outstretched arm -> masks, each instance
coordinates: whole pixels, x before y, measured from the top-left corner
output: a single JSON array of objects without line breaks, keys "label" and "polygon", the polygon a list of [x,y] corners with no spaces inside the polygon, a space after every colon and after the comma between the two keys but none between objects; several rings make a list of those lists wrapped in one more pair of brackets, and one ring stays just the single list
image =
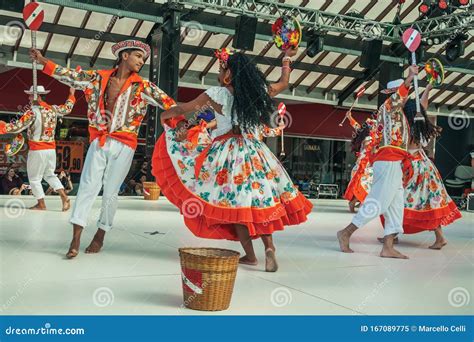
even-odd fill
[{"label": "outstretched arm", "polygon": [[270,97],[274,97],[283,91],[288,88],[289,84],[291,70],[290,65],[291,58],[297,54],[298,49],[290,49],[285,52],[285,56],[282,61],[282,73],[280,78],[278,82],[269,85],[268,93]]},{"label": "outstretched arm", "polygon": [[35,49],[30,49],[30,58],[36,61],[44,66],[43,71],[46,74],[54,78],[60,82],[65,84],[73,88],[83,90],[97,77],[96,71],[92,70],[77,70],[60,66],[44,57],[39,50]]},{"label": "outstretched arm", "polygon": [[60,105],[52,105],[53,109],[59,116],[63,116],[67,115],[71,113],[73,108],[76,101],[75,96],[74,97],[75,90],[74,88],[70,88],[70,90],[68,98],[65,103],[66,104]]},{"label": "outstretched arm", "polygon": [[18,133],[26,129],[34,122],[35,116],[32,110],[28,110],[17,120],[7,123],[3,121],[0,121],[0,135],[3,134],[14,133]]},{"label": "outstretched arm", "polygon": [[349,120],[349,122],[351,126],[354,130],[358,130],[362,127],[361,126],[353,117],[351,111],[348,111],[346,114]]},{"label": "outstretched arm", "polygon": [[[159,107],[167,111],[173,108],[176,108],[176,103],[173,99],[157,86],[150,82],[145,82],[145,86],[144,91],[142,94],[143,97],[148,104]],[[178,115],[167,122],[168,125],[174,128],[180,121],[184,121],[186,117]]]},{"label": "outstretched arm", "polygon": [[150,82],[144,82],[144,92],[141,94],[147,103],[153,106],[157,106],[165,110],[167,110],[176,105],[176,103],[173,99],[157,86]]},{"label": "outstretched arm", "polygon": [[[184,117],[184,115],[189,114],[201,109],[210,107],[212,102],[213,102],[206,93],[203,93],[193,100],[189,102],[180,104],[173,107],[167,110],[161,114],[161,120],[162,124],[168,119],[180,117]],[[212,106],[219,112],[221,108],[217,103]]]},{"label": "outstretched arm", "polygon": [[420,99],[420,103],[422,107],[426,110],[428,109],[429,103],[429,93],[432,88],[433,90],[433,85],[430,83],[428,83]]}]

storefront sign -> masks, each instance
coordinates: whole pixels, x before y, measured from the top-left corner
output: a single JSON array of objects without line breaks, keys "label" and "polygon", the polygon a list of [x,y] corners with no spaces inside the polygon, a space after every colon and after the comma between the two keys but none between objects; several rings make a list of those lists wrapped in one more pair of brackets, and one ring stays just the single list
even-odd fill
[{"label": "storefront sign", "polygon": [[305,151],[320,151],[320,147],[321,146],[317,145],[306,144],[303,146]]}]

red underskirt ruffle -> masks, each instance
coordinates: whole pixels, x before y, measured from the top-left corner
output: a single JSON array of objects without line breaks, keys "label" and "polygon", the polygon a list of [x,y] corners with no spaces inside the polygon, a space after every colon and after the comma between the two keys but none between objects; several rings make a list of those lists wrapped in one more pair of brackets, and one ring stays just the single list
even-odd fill
[{"label": "red underskirt ruffle", "polygon": [[[447,206],[439,208],[421,211],[404,208],[404,215],[403,226],[404,234],[413,234],[425,231],[431,231],[443,226],[447,226],[462,216],[455,203],[452,200]],[[382,216],[381,217],[382,224],[384,224],[384,220]]]}]

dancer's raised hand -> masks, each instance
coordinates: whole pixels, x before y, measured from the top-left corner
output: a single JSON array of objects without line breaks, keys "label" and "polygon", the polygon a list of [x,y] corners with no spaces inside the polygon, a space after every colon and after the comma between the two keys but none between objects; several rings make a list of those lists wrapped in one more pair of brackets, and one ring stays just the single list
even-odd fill
[{"label": "dancer's raised hand", "polygon": [[296,55],[298,51],[298,48],[290,48],[285,51],[285,56],[288,57],[292,57]]},{"label": "dancer's raised hand", "polygon": [[74,95],[76,90],[73,88],[69,88],[69,92],[70,96]]},{"label": "dancer's raised hand", "polygon": [[29,55],[31,60],[36,60],[37,62],[42,64],[46,64],[48,60],[46,59],[38,49],[31,48],[29,51]]},{"label": "dancer's raised hand", "polygon": [[416,65],[411,65],[409,68],[409,75],[414,76],[414,75],[418,75],[419,69],[420,68]]}]

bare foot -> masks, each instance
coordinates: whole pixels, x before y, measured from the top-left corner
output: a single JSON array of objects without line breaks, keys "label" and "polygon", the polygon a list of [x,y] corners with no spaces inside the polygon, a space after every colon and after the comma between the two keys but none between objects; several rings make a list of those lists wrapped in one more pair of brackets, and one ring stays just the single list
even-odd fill
[{"label": "bare foot", "polygon": [[275,251],[270,248],[269,248],[265,250],[266,260],[265,271],[268,272],[276,272],[278,269],[278,264],[276,258]]},{"label": "bare foot", "polygon": [[436,250],[441,250],[443,246],[444,247],[447,243],[447,241],[443,239],[444,240],[437,241],[439,240],[435,241],[436,242],[432,245],[428,247],[431,249]]},{"label": "bare foot", "polygon": [[64,212],[69,210],[71,206],[70,199],[65,199],[67,200],[63,201],[63,205],[62,210]]},{"label": "bare foot", "polygon": [[349,202],[349,210],[351,213],[355,213],[356,211],[355,209],[359,207],[357,204],[361,204],[356,200],[353,200]]},{"label": "bare foot", "polygon": [[66,255],[67,258],[70,259],[74,258],[78,255],[79,251],[80,243],[80,239],[75,237],[73,237],[73,239],[70,245],[69,250]]},{"label": "bare foot", "polygon": [[34,206],[29,208],[31,210],[46,210],[46,206],[42,205],[38,203]]},{"label": "bare foot", "polygon": [[89,246],[85,249],[85,253],[90,254],[99,253],[103,245],[104,237],[105,233],[103,230],[99,229],[98,230],[95,235]]},{"label": "bare foot", "polygon": [[239,259],[239,263],[242,264],[253,266],[256,266],[258,264],[258,260],[255,258],[250,258],[246,255],[247,256],[244,256]]},{"label": "bare foot", "polygon": [[349,247],[349,242],[350,238],[349,234],[346,233],[345,229],[337,232],[337,237],[339,242],[340,248],[341,251],[345,253],[351,253],[355,252]]},{"label": "bare foot", "polygon": [[[399,242],[398,236],[397,238],[396,236],[393,240],[393,244],[398,244]],[[384,243],[384,238],[382,238],[378,237],[377,239],[380,243]]]},{"label": "bare foot", "polygon": [[406,256],[401,253],[395,249],[393,248],[389,248],[384,246],[380,254],[381,257],[388,258],[392,258],[409,259],[408,256]]}]

